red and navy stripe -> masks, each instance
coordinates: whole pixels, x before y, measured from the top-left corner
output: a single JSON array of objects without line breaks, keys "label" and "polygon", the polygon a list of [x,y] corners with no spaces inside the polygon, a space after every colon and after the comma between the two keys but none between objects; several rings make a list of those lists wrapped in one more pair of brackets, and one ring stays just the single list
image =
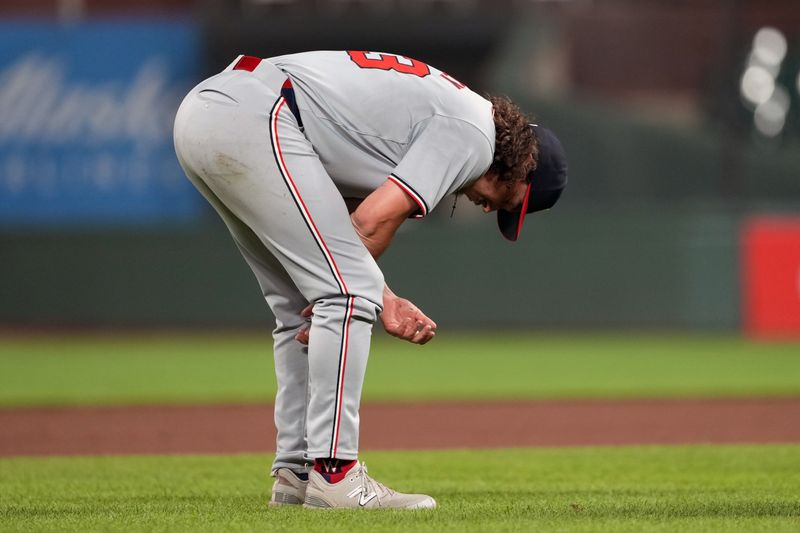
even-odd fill
[{"label": "red and navy stripe", "polygon": [[343,394],[349,342],[350,324],[352,318],[355,296],[348,296],[346,304],[345,319],[342,326],[339,356],[337,380],[335,395],[335,399],[334,419],[332,424],[330,453],[329,457],[336,458],[343,407]]},{"label": "red and navy stripe", "polygon": [[349,294],[346,284],[336,263],[313,219],[293,179],[284,159],[281,149],[278,131],[278,119],[281,111],[287,103],[285,96],[279,96],[272,108],[270,114],[270,136],[273,152],[277,166],[294,202],[298,209],[303,220],[319,249],[341,293],[347,297],[344,319],[342,325],[335,396],[333,419],[331,434],[330,458],[336,458],[343,407],[343,397],[345,382],[345,374],[349,344],[350,324],[353,313],[355,297]]},{"label": "red and navy stripe", "polygon": [[286,165],[281,151],[277,125],[278,117],[283,107],[286,103],[286,99],[282,96],[276,100],[270,114],[270,134],[275,160],[285,183],[298,209],[305,224],[312,235],[342,294],[349,294],[345,282],[321,234],[313,220]]},{"label": "red and navy stripe", "polygon": [[390,174],[387,178],[399,187],[414,200],[414,202],[418,205],[419,209],[418,213],[413,218],[421,218],[427,215],[429,210],[427,204],[422,196],[410,185],[395,174]]}]

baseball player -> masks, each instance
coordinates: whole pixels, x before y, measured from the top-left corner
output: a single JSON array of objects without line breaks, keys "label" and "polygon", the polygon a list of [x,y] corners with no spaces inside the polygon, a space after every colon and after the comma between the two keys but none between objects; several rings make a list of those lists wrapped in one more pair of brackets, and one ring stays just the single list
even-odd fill
[{"label": "baseball player", "polygon": [[278,388],[275,404],[277,452],[273,467],[272,505],[299,504],[314,508],[434,508],[437,502],[428,495],[397,493],[371,477],[358,458],[359,406],[373,323],[380,319],[388,334],[423,345],[435,336],[437,325],[409,301],[391,292],[376,262],[404,220],[425,217],[446,195],[463,195],[487,212],[497,211],[500,230],[508,240],[517,240],[526,214],[553,206],[566,184],[566,164],[560,144],[550,131],[530,124],[507,98],[482,98],[449,75],[422,62],[399,55],[358,51],[317,51],[263,59],[240,55],[222,72],[202,82],[186,96],[175,118],[174,140],[178,159],[188,178],[218,212],[257,279],[262,292],[275,317],[274,356]]}]

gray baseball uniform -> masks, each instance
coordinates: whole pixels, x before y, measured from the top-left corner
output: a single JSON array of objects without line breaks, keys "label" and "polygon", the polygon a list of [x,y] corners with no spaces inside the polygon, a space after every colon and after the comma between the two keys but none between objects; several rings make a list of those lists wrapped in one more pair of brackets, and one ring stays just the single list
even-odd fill
[{"label": "gray baseball uniform", "polygon": [[[384,53],[323,51],[282,56],[266,60],[241,55],[223,72],[201,83],[185,97],[175,120],[175,145],[179,160],[188,177],[221,216],[255,276],[276,319],[274,353],[278,390],[275,405],[277,455],[272,468],[287,467],[299,471],[313,458],[356,459],[358,450],[358,411],[372,328],[382,307],[383,274],[353,229],[343,197],[365,198],[389,178],[420,206],[416,216],[424,216],[449,194],[481,176],[491,164],[494,147],[494,128],[490,103],[441,71],[415,60]],[[300,313],[309,301],[314,303],[308,347],[293,339],[305,322]]]}]

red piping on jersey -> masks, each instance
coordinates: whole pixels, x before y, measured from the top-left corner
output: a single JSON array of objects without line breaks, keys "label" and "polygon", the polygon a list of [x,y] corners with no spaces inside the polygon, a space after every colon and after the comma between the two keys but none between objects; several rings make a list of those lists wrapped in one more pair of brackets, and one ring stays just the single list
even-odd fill
[{"label": "red piping on jersey", "polygon": [[417,218],[422,218],[427,214],[427,210],[423,201],[418,195],[399,179],[392,175],[389,175],[387,179],[399,187],[418,205],[421,215],[418,215]]},{"label": "red piping on jersey", "polygon": [[343,397],[344,381],[349,343],[349,329],[354,307],[354,295],[348,297],[343,340],[343,345],[342,362],[340,368],[340,374],[338,378],[339,394],[336,401],[337,405],[337,417],[335,421],[335,437],[332,444],[332,449],[331,458],[336,458],[343,405]]},{"label": "red piping on jersey", "polygon": [[285,171],[285,176],[291,184],[291,188],[294,190],[294,194],[301,205],[303,214],[312,227],[316,237],[321,244],[325,251],[326,260],[329,260],[335,272],[335,275],[344,295],[349,293],[343,278],[333,257],[315,223],[304,201],[300,195],[299,190],[293,180],[284,160],[280,147],[280,143],[277,131],[277,119],[281,109],[286,102],[285,98],[281,97],[280,102],[274,112],[274,135],[276,148],[280,161],[282,167]]},{"label": "red piping on jersey", "polygon": [[334,419],[331,447],[331,457],[335,458],[338,446],[341,418],[343,407],[343,394],[347,355],[349,344],[349,327],[353,312],[355,297],[348,294],[347,288],[333,257],[315,223],[291,176],[282,154],[278,133],[277,121],[282,107],[287,103],[285,98],[281,96],[273,109],[271,119],[271,131],[274,141],[274,150],[278,157],[279,169],[284,177],[303,217],[311,229],[312,235],[323,250],[323,256],[332,268],[334,276],[342,291],[347,296],[347,300],[340,352],[339,371],[337,375],[337,382],[338,394],[335,402]]}]

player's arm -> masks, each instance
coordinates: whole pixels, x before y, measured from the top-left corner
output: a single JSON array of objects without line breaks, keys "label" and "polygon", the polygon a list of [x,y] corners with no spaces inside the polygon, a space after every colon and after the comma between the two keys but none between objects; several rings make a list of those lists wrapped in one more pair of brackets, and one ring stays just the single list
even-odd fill
[{"label": "player's arm", "polygon": [[[397,229],[408,217],[419,209],[418,205],[410,196],[394,183],[388,180],[364,200],[351,215],[351,221],[357,233],[373,257],[378,258],[389,245]],[[384,289],[381,319],[385,329],[389,334],[416,344],[424,344],[432,339],[436,331],[436,324],[408,300],[397,296],[386,285]]]},{"label": "player's arm", "polygon": [[[351,214],[351,221],[358,235],[372,256],[377,258],[386,250],[399,226],[412,214],[419,209],[418,204],[396,185],[388,180],[359,203],[347,202],[348,208],[355,207]],[[436,324],[408,300],[397,296],[385,285],[383,295],[383,310],[380,317],[386,331],[393,336],[418,344],[425,344],[433,338],[437,328]],[[309,343],[309,327],[302,327],[294,338],[305,345]],[[313,311],[313,305],[309,305],[302,312],[302,317],[309,318]]]},{"label": "player's arm", "polygon": [[387,181],[366,197],[351,215],[351,221],[357,233],[373,257],[377,259],[389,245],[395,233],[401,224],[413,213],[418,209],[417,203],[393,182]]}]

